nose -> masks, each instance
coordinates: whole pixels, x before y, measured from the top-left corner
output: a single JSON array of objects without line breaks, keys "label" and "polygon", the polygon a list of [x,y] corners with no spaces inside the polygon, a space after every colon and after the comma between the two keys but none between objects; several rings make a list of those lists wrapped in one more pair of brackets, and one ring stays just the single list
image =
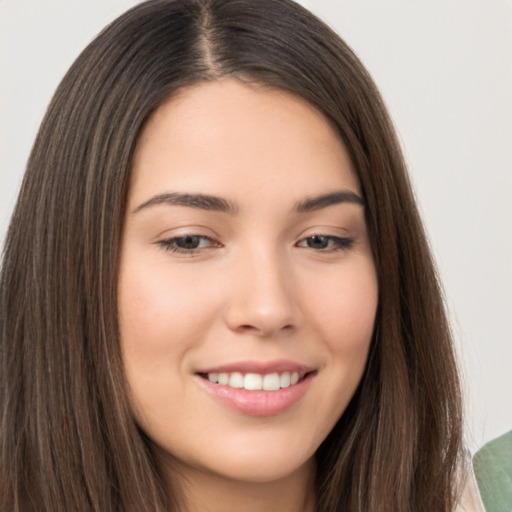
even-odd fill
[{"label": "nose", "polygon": [[246,333],[262,337],[275,335],[284,331],[289,331],[297,327],[299,322],[299,312],[294,291],[294,282],[291,269],[286,259],[271,251],[261,251],[241,256],[234,262],[231,270],[232,284],[230,296],[225,315],[226,323],[230,329],[240,333]]}]

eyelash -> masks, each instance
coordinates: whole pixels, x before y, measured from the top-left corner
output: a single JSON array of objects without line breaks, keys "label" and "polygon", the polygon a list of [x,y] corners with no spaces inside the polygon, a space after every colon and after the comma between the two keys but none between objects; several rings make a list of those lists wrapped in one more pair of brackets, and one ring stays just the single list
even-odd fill
[{"label": "eyelash", "polygon": [[348,250],[351,248],[354,242],[354,239],[345,237],[341,237],[330,235],[314,234],[299,241],[297,245],[302,247],[301,243],[317,239],[317,242],[321,240],[332,246],[328,247],[320,248],[315,248],[308,245],[304,246],[306,247],[319,252],[334,252]]},{"label": "eyelash", "polygon": [[[222,246],[209,237],[202,235],[189,234],[182,236],[168,239],[157,242],[164,250],[174,253],[194,255],[203,249]],[[317,252],[322,252],[327,253],[348,250],[352,247],[354,240],[351,238],[328,235],[315,234],[301,240],[295,245],[298,247],[305,247]],[[303,243],[314,240],[315,238],[317,242],[323,242],[327,246],[320,248],[307,245],[300,245]],[[180,242],[186,242],[188,238],[189,242],[198,241],[198,246],[192,248],[178,247]],[[200,247],[202,241],[207,241],[208,244],[204,247]]]},{"label": "eyelash", "polygon": [[[168,239],[156,242],[161,246],[167,251],[174,253],[185,254],[194,254],[198,252],[203,249],[214,247],[220,247],[220,244],[219,244],[209,237],[202,235],[189,234],[187,235],[181,236]],[[188,239],[190,240],[195,239],[199,241],[199,245],[203,241],[207,241],[208,243],[207,247],[184,248],[177,245],[180,241],[185,241]]]}]

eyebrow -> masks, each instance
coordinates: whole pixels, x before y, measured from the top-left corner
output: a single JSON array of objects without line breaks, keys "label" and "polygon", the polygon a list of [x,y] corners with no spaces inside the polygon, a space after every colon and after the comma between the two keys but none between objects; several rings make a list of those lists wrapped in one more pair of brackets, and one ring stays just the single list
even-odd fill
[{"label": "eyebrow", "polygon": [[322,209],[334,205],[342,203],[350,203],[365,206],[364,200],[360,196],[353,192],[348,190],[340,190],[317,196],[311,197],[299,202],[295,206],[295,210],[300,213],[306,213]]},{"label": "eyebrow", "polygon": [[[182,206],[199,209],[219,212],[231,214],[237,214],[241,208],[234,202],[220,197],[203,194],[175,193],[162,193],[154,196],[137,207],[133,212],[134,213],[141,211],[152,206],[164,204]],[[354,192],[347,190],[340,190],[308,198],[295,204],[294,210],[300,213],[305,213],[319,210],[334,205],[342,203],[350,203],[364,206],[364,202],[362,198]]]},{"label": "eyebrow", "polygon": [[162,204],[183,206],[200,209],[225,213],[235,214],[239,212],[239,207],[233,202],[219,197],[202,194],[163,193],[155,196],[138,206],[133,213],[134,213],[152,206]]}]

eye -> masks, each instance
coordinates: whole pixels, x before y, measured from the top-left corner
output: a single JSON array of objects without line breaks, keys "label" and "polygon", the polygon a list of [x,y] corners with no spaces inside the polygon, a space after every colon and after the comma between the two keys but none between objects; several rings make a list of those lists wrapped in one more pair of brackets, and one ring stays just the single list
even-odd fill
[{"label": "eye", "polygon": [[207,236],[191,234],[188,234],[183,236],[167,239],[156,242],[166,250],[174,253],[189,254],[193,254],[199,252],[203,249],[221,246],[219,244]]},{"label": "eye", "polygon": [[353,239],[344,237],[325,235],[313,235],[311,236],[299,241],[297,244],[298,247],[306,247],[313,250],[327,252],[350,249],[353,243]]}]

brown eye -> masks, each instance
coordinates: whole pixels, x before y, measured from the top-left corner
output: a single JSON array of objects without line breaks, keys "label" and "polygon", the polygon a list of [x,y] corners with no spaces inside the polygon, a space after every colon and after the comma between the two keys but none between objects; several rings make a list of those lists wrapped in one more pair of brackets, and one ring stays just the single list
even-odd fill
[{"label": "brown eye", "polygon": [[186,250],[192,250],[197,249],[200,245],[202,237],[195,235],[187,235],[187,236],[175,238],[174,241],[175,247]]},{"label": "brown eye", "polygon": [[331,252],[331,251],[346,250],[350,248],[353,244],[353,240],[354,239],[327,235],[313,235],[298,242],[297,247],[305,247],[316,251]]},{"label": "brown eye", "polygon": [[217,242],[206,236],[191,234],[187,235],[159,241],[158,245],[162,246],[165,250],[176,253],[191,254],[200,252],[201,250],[221,246]]},{"label": "brown eye", "polygon": [[315,235],[306,239],[306,244],[309,248],[316,249],[324,249],[328,247],[329,245],[329,237],[324,236],[320,235]]}]

